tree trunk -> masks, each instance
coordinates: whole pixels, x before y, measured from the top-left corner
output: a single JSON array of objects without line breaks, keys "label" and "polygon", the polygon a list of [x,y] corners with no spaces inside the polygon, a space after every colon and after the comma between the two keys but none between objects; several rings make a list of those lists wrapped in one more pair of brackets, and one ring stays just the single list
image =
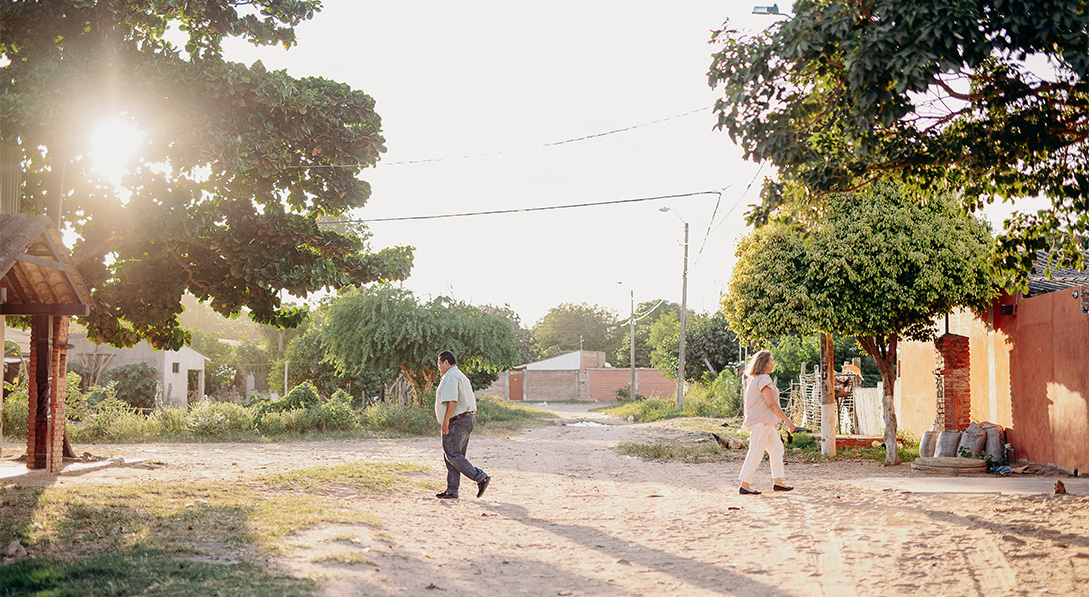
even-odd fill
[{"label": "tree trunk", "polygon": [[856,339],[868,354],[873,357],[882,376],[884,387],[882,403],[885,427],[884,438],[886,453],[885,466],[893,466],[898,464],[897,439],[897,423],[893,400],[895,377],[895,367],[898,339],[898,335],[892,334],[884,338],[871,336],[857,336]]},{"label": "tree trunk", "polygon": [[836,406],[834,383],[834,350],[833,335],[829,333],[822,333],[820,337],[821,381],[821,439],[823,455],[832,458],[836,457],[836,436],[838,412]]}]

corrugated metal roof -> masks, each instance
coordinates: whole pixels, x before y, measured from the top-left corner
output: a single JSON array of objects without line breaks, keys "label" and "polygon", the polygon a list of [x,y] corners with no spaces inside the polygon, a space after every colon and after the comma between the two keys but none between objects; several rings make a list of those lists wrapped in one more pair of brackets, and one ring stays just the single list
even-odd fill
[{"label": "corrugated metal roof", "polygon": [[6,297],[0,304],[0,313],[11,315],[87,315],[93,303],[89,293],[73,263],[58,231],[47,216],[34,217],[24,214],[0,214],[0,285]]}]

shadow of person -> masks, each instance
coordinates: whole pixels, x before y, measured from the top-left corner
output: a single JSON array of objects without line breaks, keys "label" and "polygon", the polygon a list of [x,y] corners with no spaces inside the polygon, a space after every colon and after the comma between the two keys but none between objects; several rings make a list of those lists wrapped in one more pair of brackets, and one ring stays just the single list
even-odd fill
[{"label": "shadow of person", "polygon": [[580,525],[559,523],[531,516],[526,508],[520,505],[500,502],[491,502],[480,504],[486,509],[528,526],[534,527],[610,556],[649,568],[711,592],[725,594],[755,594],[773,596],[786,596],[790,593],[714,564],[688,558],[611,535],[599,529]]}]

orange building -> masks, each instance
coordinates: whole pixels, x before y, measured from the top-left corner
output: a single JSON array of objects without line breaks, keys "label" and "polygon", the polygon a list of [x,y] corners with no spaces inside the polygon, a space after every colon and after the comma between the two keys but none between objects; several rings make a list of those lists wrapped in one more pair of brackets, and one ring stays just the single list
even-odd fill
[{"label": "orange building", "polygon": [[1006,428],[1008,441],[1017,459],[1058,466],[1069,471],[1089,472],[1089,272],[1052,270],[1053,280],[1034,275],[1027,294],[1003,295],[983,313],[961,310],[938,323],[943,330],[934,342],[904,342],[900,345],[895,406],[900,427],[918,435],[932,427],[962,429],[971,421],[996,423]]}]

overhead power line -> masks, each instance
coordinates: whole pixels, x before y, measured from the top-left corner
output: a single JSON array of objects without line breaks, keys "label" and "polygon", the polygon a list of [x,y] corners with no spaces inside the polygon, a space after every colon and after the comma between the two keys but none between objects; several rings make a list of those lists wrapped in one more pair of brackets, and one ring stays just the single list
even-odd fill
[{"label": "overhead power line", "polygon": [[[531,146],[464,155],[385,162],[379,163],[387,166],[398,165],[406,165],[489,157],[511,153],[536,150],[589,140],[625,132],[677,119],[704,111],[708,108],[704,106],[696,109],[671,116],[647,122],[602,132]],[[371,166],[367,164],[317,164],[315,165],[307,165],[287,166],[287,168],[298,169],[325,168],[357,168]]]},{"label": "overhead power line", "polygon": [[363,219],[323,221],[319,224],[369,223],[380,222],[428,220],[463,217],[544,211],[622,204],[688,197],[712,194],[718,194],[720,191],[698,191],[695,192],[606,201],[550,206],[508,209],[446,214]]}]

